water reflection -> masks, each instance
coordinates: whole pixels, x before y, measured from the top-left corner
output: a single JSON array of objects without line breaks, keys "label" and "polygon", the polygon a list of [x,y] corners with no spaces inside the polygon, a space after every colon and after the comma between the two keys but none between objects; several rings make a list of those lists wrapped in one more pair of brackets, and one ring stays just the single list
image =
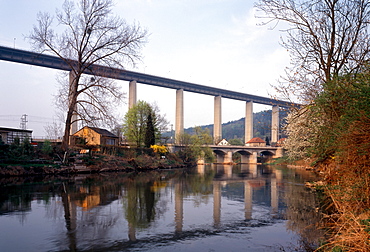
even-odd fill
[{"label": "water reflection", "polygon": [[[318,221],[315,195],[303,187],[304,181],[314,179],[313,174],[303,171],[290,170],[283,167],[248,165],[200,165],[193,169],[185,170],[181,169],[132,174],[112,174],[56,178],[49,177],[42,180],[36,178],[0,180],[0,232],[7,235],[0,236],[0,247],[8,251],[85,251],[89,250],[110,251],[141,250],[151,251],[179,249],[185,251],[211,249],[215,251],[236,250],[247,247],[254,251],[272,251],[289,246],[314,246],[319,238],[315,225]],[[265,239],[261,233],[270,238]]]}]

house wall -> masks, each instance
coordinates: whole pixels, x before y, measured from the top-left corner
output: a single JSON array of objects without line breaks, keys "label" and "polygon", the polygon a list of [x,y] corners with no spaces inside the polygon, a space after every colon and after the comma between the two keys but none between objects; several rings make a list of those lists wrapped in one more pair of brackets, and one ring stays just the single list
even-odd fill
[{"label": "house wall", "polygon": [[100,145],[100,135],[94,131],[88,128],[84,128],[74,134],[75,135],[79,137],[83,138],[86,140],[86,144],[89,145]]}]

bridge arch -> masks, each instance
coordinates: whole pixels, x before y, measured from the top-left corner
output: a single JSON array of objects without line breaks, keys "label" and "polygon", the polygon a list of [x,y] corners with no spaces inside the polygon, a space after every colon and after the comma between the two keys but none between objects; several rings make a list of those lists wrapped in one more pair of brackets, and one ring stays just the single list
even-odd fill
[{"label": "bridge arch", "polygon": [[274,151],[270,150],[262,150],[264,151],[260,151],[258,157],[259,155],[258,159],[260,159],[259,162],[264,163],[270,160],[277,155],[276,154]]}]

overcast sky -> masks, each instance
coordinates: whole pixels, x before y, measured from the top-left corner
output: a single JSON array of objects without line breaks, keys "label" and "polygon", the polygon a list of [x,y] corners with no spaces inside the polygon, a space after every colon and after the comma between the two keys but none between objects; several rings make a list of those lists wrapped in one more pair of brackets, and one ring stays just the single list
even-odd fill
[{"label": "overcast sky", "polygon": [[[149,32],[148,42],[141,52],[143,60],[134,69],[130,67],[126,69],[169,78],[267,97],[275,94],[272,87],[283,73],[289,62],[288,52],[279,45],[281,34],[278,29],[271,30],[269,26],[256,25],[262,21],[256,18],[256,11],[253,7],[254,1],[246,0],[116,0],[115,13],[125,19],[128,23],[137,22]],[[58,120],[53,96],[57,91],[56,75],[58,71],[32,66],[0,61],[0,126],[19,127],[20,119],[23,114],[28,114],[27,128],[34,130],[34,137],[45,136],[44,126]],[[60,8],[64,0],[0,0],[0,45],[21,49],[30,50],[30,44],[24,37],[31,31],[39,11],[55,14],[56,8]],[[185,127],[213,124],[214,97],[184,92],[185,121]],[[138,84],[138,99],[157,104],[162,112],[173,125],[175,120],[175,90],[161,88]],[[245,116],[245,103],[222,98],[222,123],[237,120]],[[127,99],[121,108],[117,108],[122,117],[127,111]],[[118,81],[124,91],[128,94],[128,82]],[[254,112],[270,108],[269,107],[255,104]]]}]

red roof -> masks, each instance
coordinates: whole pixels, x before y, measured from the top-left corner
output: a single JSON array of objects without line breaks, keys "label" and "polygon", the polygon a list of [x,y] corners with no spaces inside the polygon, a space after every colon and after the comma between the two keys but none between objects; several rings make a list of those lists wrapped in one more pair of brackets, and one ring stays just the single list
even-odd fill
[{"label": "red roof", "polygon": [[254,137],[256,138],[253,138],[250,140],[245,143],[265,143],[265,141],[258,137]]}]

